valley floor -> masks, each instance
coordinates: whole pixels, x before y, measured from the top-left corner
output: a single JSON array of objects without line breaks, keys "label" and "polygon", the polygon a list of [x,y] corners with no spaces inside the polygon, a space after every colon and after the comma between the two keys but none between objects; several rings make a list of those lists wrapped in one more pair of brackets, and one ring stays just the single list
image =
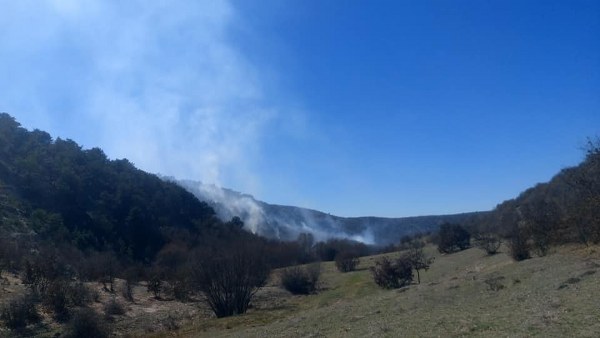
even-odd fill
[{"label": "valley floor", "polygon": [[243,316],[221,319],[200,319],[176,332],[175,336],[192,337],[202,336],[211,337],[318,337],[369,337],[460,337],[464,336],[485,337],[505,336],[516,337],[596,337],[600,336],[600,261],[599,248],[585,248],[572,246],[559,248],[549,255],[515,263],[504,252],[491,257],[474,248],[450,255],[440,255],[430,246],[427,251],[436,258],[429,272],[421,273],[421,284],[397,290],[383,290],[374,285],[369,269],[375,257],[363,257],[358,271],[342,274],[336,271],[332,263],[323,264],[323,289],[317,295],[303,296],[292,296],[273,285],[262,291],[256,301],[256,308]]},{"label": "valley floor", "polygon": [[[387,290],[376,287],[369,270],[377,257],[363,257],[357,271],[342,274],[336,270],[333,263],[322,263],[322,287],[317,294],[306,296],[294,296],[278,287],[277,272],[268,286],[260,290],[247,314],[228,318],[216,319],[202,301],[184,303],[168,300],[157,300],[147,293],[143,284],[135,288],[136,303],[126,303],[116,291],[117,300],[126,305],[126,315],[112,316],[111,325],[116,336],[163,337],[441,337],[494,337],[498,336],[521,337],[600,337],[600,247],[567,246],[558,248],[545,257],[537,257],[521,262],[513,262],[504,252],[490,257],[475,248],[448,255],[441,255],[432,247],[425,248],[429,255],[436,258],[428,272],[421,272],[421,283],[397,290]],[[5,275],[5,281],[0,288],[0,302],[26,289],[17,278]],[[42,336],[50,337],[61,330],[52,320],[46,319],[42,329],[36,331]],[[104,305],[112,296],[95,283],[90,285],[99,291],[101,300],[93,305],[100,314]],[[0,330],[0,336],[7,336],[8,332]]]}]

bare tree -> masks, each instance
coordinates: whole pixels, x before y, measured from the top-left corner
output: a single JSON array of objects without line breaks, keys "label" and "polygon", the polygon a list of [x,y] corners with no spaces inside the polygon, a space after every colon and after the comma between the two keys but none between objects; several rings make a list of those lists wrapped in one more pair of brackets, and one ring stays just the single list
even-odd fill
[{"label": "bare tree", "polygon": [[155,298],[159,299],[163,288],[162,281],[159,275],[154,275],[148,282],[147,287],[147,291],[153,293]]},{"label": "bare tree", "polygon": [[413,267],[410,258],[404,255],[393,261],[386,257],[385,256],[375,261],[375,266],[371,268],[371,270],[375,283],[383,288],[399,288],[411,283],[413,279]]},{"label": "bare tree", "polygon": [[426,271],[429,269],[430,265],[433,261],[433,258],[428,258],[424,253],[423,249],[424,243],[418,240],[414,240],[410,242],[408,254],[406,256],[410,262],[413,268],[417,273],[418,282],[420,285],[420,270],[424,270]]},{"label": "bare tree", "polygon": [[315,255],[314,250],[315,240],[313,235],[309,233],[300,233],[297,238],[296,241],[300,248],[301,252],[300,256],[298,259],[300,264],[304,264],[315,260]]},{"label": "bare tree", "polygon": [[264,258],[262,247],[257,244],[245,243],[240,240],[218,249],[214,252],[202,254],[199,258],[199,264],[193,271],[195,283],[198,289],[204,294],[209,305],[217,317],[225,317],[245,313],[248,308],[253,297],[260,287],[264,285],[270,273],[270,268]]},{"label": "bare tree", "polygon": [[115,253],[111,251],[104,251],[106,252],[94,253],[89,259],[89,265],[87,273],[87,277],[98,281],[102,283],[104,291],[114,292],[114,283],[117,273],[121,268],[117,257]]}]

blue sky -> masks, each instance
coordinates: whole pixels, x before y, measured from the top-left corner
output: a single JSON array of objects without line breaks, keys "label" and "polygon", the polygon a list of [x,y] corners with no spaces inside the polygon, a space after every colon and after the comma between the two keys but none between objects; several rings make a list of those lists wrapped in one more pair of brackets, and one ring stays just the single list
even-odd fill
[{"label": "blue sky", "polygon": [[581,160],[586,138],[600,133],[600,1],[309,1],[305,0],[173,1],[43,1],[6,2],[0,17],[0,110],[12,114],[26,127],[47,130],[57,137],[71,138],[87,147],[102,147],[110,158],[126,157],[144,170],[217,184],[252,194],[267,202],[308,207],[343,216],[402,216],[486,210]]}]

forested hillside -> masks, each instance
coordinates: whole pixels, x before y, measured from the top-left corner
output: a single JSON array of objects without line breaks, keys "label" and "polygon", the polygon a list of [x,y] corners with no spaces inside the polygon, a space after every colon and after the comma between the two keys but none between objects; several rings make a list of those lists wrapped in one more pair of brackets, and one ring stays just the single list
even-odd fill
[{"label": "forested hillside", "polygon": [[99,148],[84,150],[72,140],[54,139],[47,133],[39,130],[29,131],[23,128],[10,115],[0,113],[0,195],[3,230],[21,233],[35,233],[39,239],[55,243],[68,243],[82,250],[113,250],[121,256],[140,261],[150,261],[167,241],[166,235],[184,231],[200,238],[207,229],[217,227],[220,223],[209,206],[175,184],[166,182],[153,175],[137,169],[127,160],[109,160]]},{"label": "forested hillside", "polygon": [[[155,265],[159,267],[161,278],[171,276],[176,267],[186,264],[195,250],[230,249],[238,242],[254,243],[268,249],[267,255],[272,267],[317,259],[316,254],[308,251],[293,237],[289,243],[267,239],[243,230],[244,222],[233,213],[230,219],[220,220],[215,214],[213,208],[180,186],[138,169],[126,159],[110,161],[99,148],[85,150],[72,140],[54,139],[47,133],[39,130],[27,131],[10,115],[2,113],[0,120],[0,243],[6,250],[0,250],[0,265],[4,261],[16,272],[27,262],[45,254],[49,250],[54,252],[51,256],[76,270],[86,265],[95,265],[99,254],[107,255],[127,269],[141,263],[145,267],[145,276],[156,273]],[[330,241],[326,246],[336,250],[357,244],[346,241]],[[74,271],[82,279],[95,278],[89,271]],[[310,244],[315,244],[313,236],[307,235]]]},{"label": "forested hillside", "polygon": [[[177,184],[142,171],[126,160],[109,160],[99,148],[85,150],[72,140],[53,139],[47,132],[25,130],[9,114],[0,114],[0,280],[20,286],[20,294],[0,300],[0,319],[9,332],[53,333],[73,330],[69,326],[82,322],[102,322],[91,308],[104,306],[104,322],[126,313],[122,304],[115,301],[119,289],[121,299],[131,304],[143,298],[146,306],[157,300],[170,300],[169,306],[180,306],[188,302],[205,302],[217,318],[245,313],[258,289],[266,284],[272,268],[322,261],[334,261],[339,270],[345,273],[354,270],[360,257],[383,251],[403,251],[408,283],[412,280],[413,269],[427,269],[433,261],[422,254],[423,242],[433,240],[445,255],[491,238],[498,246],[489,255],[496,254],[501,241],[505,241],[508,252],[516,260],[546,255],[552,246],[575,242],[587,244],[600,242],[600,141],[590,141],[584,161],[576,167],[564,169],[550,181],[529,189],[514,199],[501,203],[493,211],[446,216],[432,216],[397,219],[373,218],[342,218],[307,209],[266,204],[243,194],[244,199],[260,206],[262,232],[253,232],[274,237],[270,240],[244,230],[244,222],[233,213],[230,220],[218,218],[213,208]],[[317,292],[320,268],[318,263],[301,268],[295,267],[285,269],[292,284],[285,284],[285,274],[279,279],[287,290],[310,287],[308,293]],[[384,248],[375,248],[351,240],[331,238],[325,241],[309,232],[308,222],[328,235],[345,232],[346,237],[371,235],[375,242],[390,245]],[[442,248],[454,231],[441,231],[437,234],[408,236],[410,231],[435,230],[442,221],[456,223],[443,225],[442,229],[457,229],[464,234],[462,243],[450,243],[450,251]],[[294,225],[308,232],[287,232],[287,242],[272,234],[293,230]],[[39,317],[40,307],[53,318]],[[218,209],[224,206],[211,201]],[[399,265],[390,265],[395,272]],[[229,199],[238,195],[230,192]]]},{"label": "forested hillside", "polygon": [[265,237],[283,240],[294,240],[302,233],[310,233],[318,240],[326,240],[330,238],[344,238],[360,241],[367,244],[382,245],[396,244],[405,236],[409,236],[420,233],[436,232],[442,223],[461,223],[471,222],[483,216],[486,212],[477,212],[448,215],[439,215],[391,218],[377,217],[342,217],[315,210],[293,206],[270,204],[256,199],[252,196],[201,182],[186,180],[178,181],[172,178],[165,178],[177,183],[211,206],[222,220],[228,220],[236,216],[241,218],[244,222],[247,230]]},{"label": "forested hillside", "polygon": [[548,182],[539,184],[525,191],[515,198],[501,203],[490,213],[475,224],[474,232],[495,232],[503,237],[507,237],[514,253],[521,252],[518,259],[528,258],[530,254],[545,255],[550,247],[554,245],[568,243],[580,243],[587,244],[600,242],[600,139],[588,141],[585,158],[580,164],[574,167],[564,169]]},{"label": "forested hillside", "polygon": [[[272,268],[319,260],[333,260],[341,250],[367,254],[371,251],[365,245],[350,241],[336,240],[316,244],[312,235],[304,234],[297,241],[285,242],[267,239],[243,230],[244,223],[237,217],[224,221],[217,218],[212,208],[178,185],[142,171],[126,160],[109,160],[99,148],[85,150],[72,140],[54,139],[46,132],[22,128],[10,115],[3,113],[0,117],[0,281],[4,285],[23,285],[18,294],[0,298],[0,337],[7,328],[11,333],[32,334],[54,330],[50,325],[69,322],[73,325],[86,321],[99,322],[95,312],[88,311],[106,294],[109,298],[102,301],[107,316],[124,313],[121,305],[114,301],[117,291],[130,303],[140,296],[137,290],[142,286],[158,300],[197,301],[203,293],[217,317],[245,313],[257,289],[265,283]],[[52,318],[40,317],[40,307]],[[79,333],[72,336],[97,336]],[[102,285],[101,292],[96,289],[98,284]]]}]

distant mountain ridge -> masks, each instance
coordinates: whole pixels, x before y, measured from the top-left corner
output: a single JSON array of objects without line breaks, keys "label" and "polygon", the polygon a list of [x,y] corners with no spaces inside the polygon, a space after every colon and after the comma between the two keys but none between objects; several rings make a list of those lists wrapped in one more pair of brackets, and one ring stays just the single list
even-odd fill
[{"label": "distant mountain ridge", "polygon": [[167,178],[179,184],[193,194],[199,199],[208,203],[222,220],[228,220],[238,215],[244,222],[246,229],[256,234],[267,237],[285,240],[293,240],[301,233],[312,233],[318,241],[330,238],[348,238],[368,244],[385,245],[399,242],[403,236],[421,232],[435,231],[444,222],[461,223],[467,222],[486,212],[479,212],[445,215],[422,216],[398,218],[370,217],[343,217],[332,215],[319,211],[300,207],[271,204],[257,200],[253,196],[217,186],[190,180],[176,180],[172,178]]}]

